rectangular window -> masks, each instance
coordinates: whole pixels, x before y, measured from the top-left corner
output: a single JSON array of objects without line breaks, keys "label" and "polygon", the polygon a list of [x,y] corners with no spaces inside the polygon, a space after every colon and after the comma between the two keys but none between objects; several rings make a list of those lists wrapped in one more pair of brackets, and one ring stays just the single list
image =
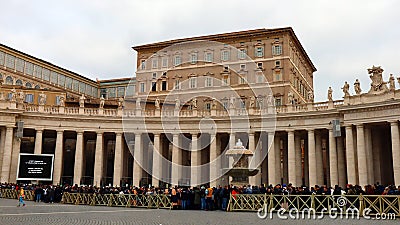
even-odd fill
[{"label": "rectangular window", "polygon": [[57,73],[52,71],[51,74],[50,78],[50,82],[54,84],[58,84],[58,74]]},{"label": "rectangular window", "polygon": [[134,96],[135,94],[135,86],[134,84],[132,85],[128,85],[126,89],[126,96]]},{"label": "rectangular window", "polygon": [[282,101],[281,97],[277,97],[276,99],[275,97],[275,106],[281,106],[282,105]]},{"label": "rectangular window", "polygon": [[175,87],[173,87],[177,90],[180,90],[181,88],[180,80],[178,79],[176,79],[175,82]]},{"label": "rectangular window", "polygon": [[73,90],[77,92],[79,92],[79,81],[74,79],[73,80]]},{"label": "rectangular window", "polygon": [[145,83],[140,83],[140,92],[143,92],[141,93],[145,92]]},{"label": "rectangular window", "polygon": [[14,69],[15,67],[15,57],[11,55],[8,55],[7,53],[6,58],[6,66],[7,68]]},{"label": "rectangular window", "polygon": [[162,81],[161,85],[162,83],[162,91],[166,91],[167,89],[167,81]]},{"label": "rectangular window", "polygon": [[92,96],[97,98],[98,96],[98,88],[94,87],[92,87]]},{"label": "rectangular window", "polygon": [[56,102],[55,103],[57,106],[60,105],[60,100],[61,96],[56,96]]},{"label": "rectangular window", "polygon": [[34,68],[34,74],[33,75],[38,78],[42,78],[42,67],[35,65]]},{"label": "rectangular window", "polygon": [[275,63],[275,67],[280,67],[281,65],[281,61],[280,60],[276,60]]},{"label": "rectangular window", "polygon": [[29,75],[33,75],[33,64],[29,62],[26,62],[25,67],[25,73]]},{"label": "rectangular window", "polygon": [[197,86],[197,78],[196,77],[192,77],[190,78],[189,79],[189,88],[196,88]]},{"label": "rectangular window", "polygon": [[65,87],[65,76],[60,74],[59,77],[59,85],[63,87]]},{"label": "rectangular window", "polygon": [[211,110],[211,103],[206,103],[205,106],[205,110]]},{"label": "rectangular window", "polygon": [[242,74],[239,78],[239,84],[246,84],[247,82],[246,83],[246,79]]},{"label": "rectangular window", "polygon": [[198,59],[197,54],[198,53],[192,53],[191,56],[191,62],[192,64],[196,64]]},{"label": "rectangular window", "polygon": [[281,81],[282,77],[280,72],[275,72],[275,81]]},{"label": "rectangular window", "polygon": [[222,79],[222,85],[229,85],[229,80],[228,76],[224,76]]},{"label": "rectangular window", "polygon": [[146,60],[141,60],[141,68],[143,71],[146,67],[145,62],[146,64]]},{"label": "rectangular window", "polygon": [[275,55],[281,55],[282,53],[282,46],[280,45],[274,45],[272,48],[272,54]]},{"label": "rectangular window", "polygon": [[226,100],[222,102],[222,104],[224,109],[228,109],[228,101]]},{"label": "rectangular window", "polygon": [[205,82],[205,87],[212,87],[213,86],[212,77],[207,76]]},{"label": "rectangular window", "polygon": [[152,74],[152,78],[155,79],[157,78],[157,73],[155,72],[153,73]]},{"label": "rectangular window", "polygon": [[87,95],[91,95],[92,93],[92,89],[93,87],[87,84],[86,83],[86,87],[85,94]]},{"label": "rectangular window", "polygon": [[246,64],[240,64],[240,70],[246,70]]},{"label": "rectangular window", "polygon": [[85,86],[86,88],[85,83],[79,82],[79,92],[81,93],[85,93]]},{"label": "rectangular window", "polygon": [[125,95],[125,87],[119,87],[117,88],[118,92],[117,95],[118,93],[118,97],[124,97]]},{"label": "rectangular window", "polygon": [[162,67],[165,67],[163,68],[168,67],[168,58],[167,57],[163,57],[162,60]]},{"label": "rectangular window", "polygon": [[65,84],[66,83],[65,87],[69,89],[72,89],[72,79],[73,78],[67,77],[66,78]]},{"label": "rectangular window", "polygon": [[153,58],[152,61],[152,68],[157,68],[158,66],[158,60],[155,58]]},{"label": "rectangular window", "polygon": [[4,66],[5,60],[5,56],[6,54],[4,52],[0,51],[0,66]]},{"label": "rectangular window", "polygon": [[259,69],[263,69],[263,64],[264,63],[260,62],[258,64],[257,62],[257,66]]},{"label": "rectangular window", "polygon": [[50,81],[50,71],[47,69],[43,69],[42,72],[42,79],[46,81]]},{"label": "rectangular window", "polygon": [[157,83],[156,82],[152,82],[152,88],[151,88],[153,92],[157,91]]},{"label": "rectangular window", "polygon": [[256,50],[256,54],[255,52],[256,57],[263,57],[264,55],[264,48],[262,47],[257,47]]},{"label": "rectangular window", "polygon": [[241,59],[245,59],[246,57],[246,49],[240,49],[238,53],[238,58]]},{"label": "rectangular window", "polygon": [[212,62],[213,60],[213,56],[211,52],[206,52],[205,55],[205,61],[208,62]]},{"label": "rectangular window", "polygon": [[229,66],[224,66],[224,71],[227,72],[229,71]]},{"label": "rectangular window", "polygon": [[25,71],[24,70],[24,60],[20,59],[21,58],[16,58],[16,71],[21,72]]},{"label": "rectangular window", "polygon": [[246,104],[245,99],[241,99],[240,102],[240,108],[245,109],[246,108]]},{"label": "rectangular window", "polygon": [[225,50],[221,52],[221,60],[224,61],[228,61],[229,59],[229,51]]},{"label": "rectangular window", "polygon": [[181,60],[181,56],[175,56],[175,58],[174,65],[177,66],[181,64],[182,63]]},{"label": "rectangular window", "polygon": [[29,103],[33,103],[34,96],[32,95],[34,94],[26,94],[25,97],[25,102]]},{"label": "rectangular window", "polygon": [[111,98],[115,98],[116,97],[116,93],[115,88],[108,88],[108,97]]},{"label": "rectangular window", "polygon": [[101,88],[100,91],[100,96],[104,98],[107,98],[107,89],[105,88]]}]

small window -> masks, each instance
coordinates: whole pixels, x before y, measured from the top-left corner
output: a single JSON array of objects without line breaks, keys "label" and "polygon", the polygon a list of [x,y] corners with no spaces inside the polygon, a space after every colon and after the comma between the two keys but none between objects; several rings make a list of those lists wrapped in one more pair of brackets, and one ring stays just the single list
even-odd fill
[{"label": "small window", "polygon": [[158,66],[158,60],[155,58],[153,58],[152,61],[152,68],[157,68]]},{"label": "small window", "polygon": [[145,92],[145,83],[140,83],[140,92]]},{"label": "small window", "polygon": [[118,92],[117,95],[118,93],[118,97],[124,97],[125,95],[125,87],[119,87],[117,88]]},{"label": "small window", "polygon": [[222,102],[222,105],[224,109],[228,109],[228,101],[226,100]]},{"label": "small window", "polygon": [[27,87],[25,88],[32,88],[32,84],[28,82],[27,82],[25,86]]},{"label": "small window", "polygon": [[115,98],[116,97],[116,93],[115,88],[108,88],[108,97],[111,98]]},{"label": "small window", "polygon": [[240,104],[240,108],[245,109],[246,107],[246,103],[244,99],[241,99]]},{"label": "small window", "polygon": [[205,61],[208,62],[212,62],[213,60],[213,56],[211,52],[207,52],[205,55]]},{"label": "small window", "polygon": [[229,66],[224,66],[224,72],[228,72],[229,70]]},{"label": "small window", "polygon": [[224,76],[222,79],[222,84],[223,86],[228,85],[229,85],[229,77],[228,76]]},{"label": "small window", "polygon": [[263,64],[264,63],[260,62],[258,64],[257,62],[257,66],[259,69],[263,69]]},{"label": "small window", "polygon": [[168,66],[168,58],[167,57],[163,57],[162,60],[162,67],[164,67],[164,68]]},{"label": "small window", "polygon": [[107,98],[107,89],[105,88],[101,88],[100,91],[100,96],[104,98]]},{"label": "small window", "polygon": [[280,60],[276,60],[275,63],[275,67],[280,67],[281,65],[281,61]]},{"label": "small window", "polygon": [[29,103],[33,103],[34,96],[32,95],[34,94],[26,94],[25,97],[25,102]]},{"label": "small window", "polygon": [[239,84],[246,84],[247,82],[246,83],[246,79],[242,74],[239,78]]},{"label": "small window", "polygon": [[157,78],[157,73],[155,72],[152,73],[152,78],[155,79]]},{"label": "small window", "polygon": [[16,85],[21,86],[23,85],[23,82],[22,81],[18,79],[16,82]]},{"label": "small window", "polygon": [[257,47],[256,50],[256,55],[255,53],[256,57],[263,57],[264,55],[264,48],[262,47]]},{"label": "small window", "polygon": [[260,75],[257,75],[257,83],[263,83],[264,81],[264,76],[262,74],[258,74]]},{"label": "small window", "polygon": [[227,50],[225,50],[221,52],[221,60],[224,61],[228,61],[229,59],[229,51]]},{"label": "small window", "polygon": [[9,85],[13,85],[13,78],[11,76],[7,76],[6,78],[6,82],[5,83]]},{"label": "small window", "polygon": [[192,64],[196,64],[198,59],[197,54],[198,53],[192,53],[191,56],[191,62]]},{"label": "small window", "polygon": [[181,64],[182,62],[181,56],[175,56],[175,60],[174,65],[177,66]]},{"label": "small window", "polygon": [[146,64],[145,66],[146,62],[145,60],[141,60],[141,69],[143,70],[146,68]]},{"label": "small window", "polygon": [[162,81],[161,85],[162,83],[162,91],[166,91],[167,89],[167,81]]},{"label": "small window", "polygon": [[275,55],[281,55],[282,53],[282,46],[280,45],[274,45],[272,48],[272,54]]},{"label": "small window", "polygon": [[276,99],[275,97],[275,106],[281,106],[282,105],[282,101],[281,97],[277,97]]},{"label": "small window", "polygon": [[153,92],[157,91],[157,83],[156,82],[152,82],[152,90]]},{"label": "small window", "polygon": [[56,96],[56,103],[55,103],[58,107],[60,104],[60,102],[61,96]]},{"label": "small window", "polygon": [[207,76],[205,82],[205,87],[212,87],[213,85],[212,77]]},{"label": "small window", "polygon": [[275,81],[281,81],[282,77],[280,72],[275,72]]},{"label": "small window", "polygon": [[35,88],[36,89],[40,89],[40,85],[36,85]]},{"label": "small window", "polygon": [[178,79],[176,79],[175,82],[175,86],[174,87],[176,90],[180,90],[181,88],[180,80]]},{"label": "small window", "polygon": [[211,110],[211,104],[210,103],[206,103],[205,106],[205,110]]},{"label": "small window", "polygon": [[246,64],[240,64],[240,70],[246,70]]},{"label": "small window", "polygon": [[197,86],[197,78],[196,77],[192,77],[190,78],[189,79],[189,88],[196,88]]},{"label": "small window", "polygon": [[245,59],[246,57],[246,49],[240,49],[238,53],[238,58],[241,59]]}]

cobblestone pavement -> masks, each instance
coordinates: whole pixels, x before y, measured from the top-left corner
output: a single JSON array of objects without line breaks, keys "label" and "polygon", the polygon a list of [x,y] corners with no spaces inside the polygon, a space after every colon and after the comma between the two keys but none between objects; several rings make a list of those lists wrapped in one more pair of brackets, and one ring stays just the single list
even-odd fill
[{"label": "cobblestone pavement", "polygon": [[[334,220],[327,218],[320,220],[281,220],[276,218],[272,219],[262,219],[258,218],[256,213],[252,212],[233,212],[211,211],[189,211],[156,209],[149,209],[110,207],[91,206],[37,203],[27,201],[27,206],[23,207],[16,207],[18,200],[4,199],[0,199],[0,225],[15,225],[22,224],[26,225],[47,224],[55,224],[59,225],[66,224],[70,225],[81,224],[154,224],[158,225],[179,224],[185,225],[194,224],[216,224],[220,225],[229,224],[267,224],[271,225],[276,224],[333,224],[337,225],[344,224],[378,224],[373,220],[340,219]],[[398,224],[399,220],[395,221],[380,221],[379,224]]]}]

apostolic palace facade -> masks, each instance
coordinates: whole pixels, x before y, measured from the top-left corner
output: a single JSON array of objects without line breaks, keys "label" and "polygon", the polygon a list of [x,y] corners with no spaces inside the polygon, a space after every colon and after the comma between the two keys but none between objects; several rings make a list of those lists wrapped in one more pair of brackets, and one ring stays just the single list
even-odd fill
[{"label": "apostolic palace facade", "polygon": [[[18,182],[19,154],[49,154],[54,156],[54,164],[50,183],[57,184],[114,185],[144,185],[163,186],[167,184],[193,186],[206,183],[212,186],[228,184],[231,178],[223,174],[235,163],[223,154],[241,141],[244,147],[254,153],[247,167],[258,170],[257,174],[249,178],[248,182],[253,185],[287,183],[299,186],[359,184],[363,186],[376,183],[400,185],[400,141],[399,130],[400,108],[400,94],[393,76],[384,76],[382,67],[359,68],[371,77],[371,90],[361,90],[359,82],[355,78],[344,84],[342,90],[329,90],[325,93],[317,93],[327,97],[325,102],[314,102],[313,73],[317,70],[291,28],[253,30],[173,40],[132,47],[138,53],[136,76],[127,78],[96,81],[4,45],[0,45],[0,182]],[[332,99],[332,91],[343,92],[343,99],[337,100]]]}]

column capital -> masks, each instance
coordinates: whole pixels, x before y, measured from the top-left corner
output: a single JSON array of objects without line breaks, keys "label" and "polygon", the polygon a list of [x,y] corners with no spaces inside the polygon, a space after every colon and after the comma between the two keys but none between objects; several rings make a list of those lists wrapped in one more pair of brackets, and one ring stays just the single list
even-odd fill
[{"label": "column capital", "polygon": [[153,135],[156,136],[160,136],[162,134],[160,133],[154,133],[153,131]]},{"label": "column capital", "polygon": [[115,132],[115,135],[118,136],[122,136],[123,132]]},{"label": "column capital", "polygon": [[398,126],[398,120],[394,120],[396,121],[389,121],[391,126]]},{"label": "column capital", "polygon": [[56,130],[57,134],[62,133],[65,131],[63,130]]},{"label": "column capital", "polygon": [[9,130],[13,130],[14,128],[14,126],[6,126],[6,129]]},{"label": "column capital", "polygon": [[294,134],[295,130],[294,129],[290,129],[285,131],[289,134],[290,133]]},{"label": "column capital", "polygon": [[344,127],[345,125],[345,129],[352,129],[353,124],[345,124]]},{"label": "column capital", "polygon": [[192,139],[193,137],[198,138],[198,133],[191,133]]},{"label": "column capital", "polygon": [[83,135],[84,131],[76,131],[77,135]]},{"label": "column capital", "polygon": [[310,133],[315,133],[315,129],[307,129],[307,132]]},{"label": "column capital", "polygon": [[96,131],[96,133],[99,137],[99,135],[103,135],[104,131]]},{"label": "column capital", "polygon": [[360,123],[362,124],[356,124],[356,128],[358,129],[362,129],[364,126],[364,124]]},{"label": "column capital", "polygon": [[43,132],[45,130],[42,128],[35,128],[36,132]]}]

